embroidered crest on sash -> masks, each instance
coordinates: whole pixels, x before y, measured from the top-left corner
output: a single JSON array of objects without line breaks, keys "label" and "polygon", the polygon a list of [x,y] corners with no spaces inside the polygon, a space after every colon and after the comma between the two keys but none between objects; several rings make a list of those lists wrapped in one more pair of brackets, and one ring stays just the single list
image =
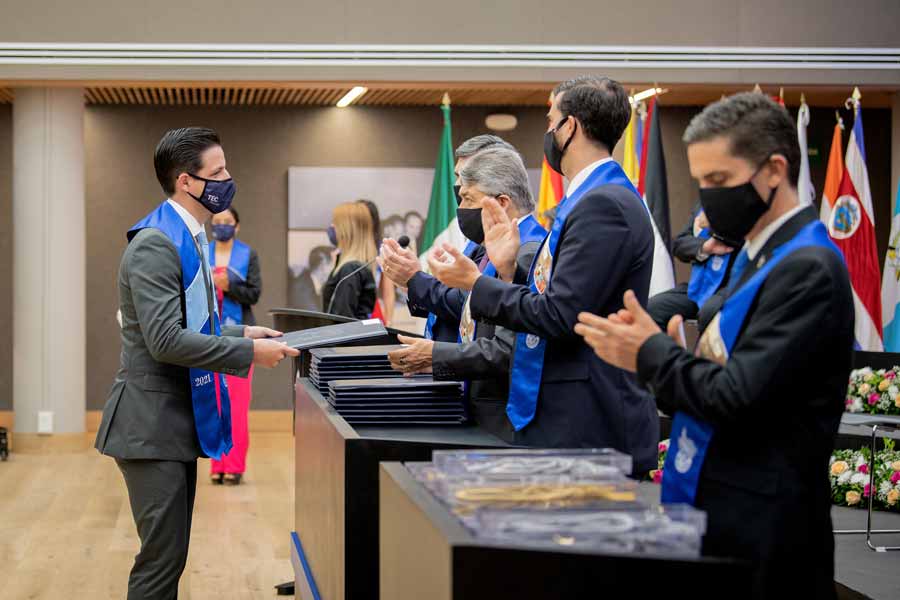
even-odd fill
[{"label": "embroidered crest on sash", "polygon": [[462,343],[469,343],[473,341],[475,337],[475,322],[472,318],[471,309],[471,295],[470,293],[465,302],[460,322],[459,330],[460,338]]},{"label": "embroidered crest on sash", "polygon": [[533,275],[534,282],[536,289],[540,294],[544,294],[548,286],[550,279],[552,267],[553,257],[547,242],[542,246],[540,254],[535,264]]},{"label": "embroidered crest on sash", "polygon": [[687,430],[682,428],[678,441],[678,446],[675,457],[675,468],[679,473],[684,474],[690,470],[693,463],[694,458],[697,453],[697,447],[694,441],[687,436]]},{"label": "embroidered crest on sash", "polygon": [[697,355],[717,363],[724,366],[728,358],[728,352],[721,334],[720,323],[721,325],[721,312],[716,314],[704,332],[699,341],[697,348]]}]

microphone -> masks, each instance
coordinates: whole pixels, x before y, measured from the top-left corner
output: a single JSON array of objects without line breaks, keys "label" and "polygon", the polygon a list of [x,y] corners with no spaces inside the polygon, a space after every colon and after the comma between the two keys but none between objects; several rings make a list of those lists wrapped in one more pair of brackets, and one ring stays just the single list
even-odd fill
[{"label": "microphone", "polygon": [[[359,272],[371,266],[376,261],[377,257],[376,257],[354,270],[339,280],[333,289],[332,294],[326,313],[330,314],[336,297],[339,286],[345,281]],[[407,248],[410,243],[410,238],[406,235],[402,235],[397,241],[401,248]]]}]

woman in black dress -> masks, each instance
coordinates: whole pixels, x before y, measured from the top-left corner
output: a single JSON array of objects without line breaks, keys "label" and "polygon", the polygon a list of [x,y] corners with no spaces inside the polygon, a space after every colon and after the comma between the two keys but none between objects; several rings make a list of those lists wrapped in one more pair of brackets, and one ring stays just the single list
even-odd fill
[{"label": "woman in black dress", "polygon": [[349,202],[338,205],[333,211],[333,223],[329,229],[329,236],[339,249],[339,253],[335,266],[322,290],[324,312],[359,319],[369,319],[375,306],[376,290],[373,261],[376,255],[372,219],[366,206],[357,202]]}]

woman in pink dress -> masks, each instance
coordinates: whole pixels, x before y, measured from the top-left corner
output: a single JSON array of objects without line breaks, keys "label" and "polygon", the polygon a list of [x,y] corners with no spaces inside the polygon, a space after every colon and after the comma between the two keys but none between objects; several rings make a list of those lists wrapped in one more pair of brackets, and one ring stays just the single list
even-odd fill
[{"label": "woman in pink dress", "polygon": [[[256,325],[252,308],[258,301],[261,291],[261,280],[258,256],[254,250],[236,238],[240,230],[240,221],[238,213],[233,206],[225,211],[212,216],[212,240],[209,253],[222,325]],[[211,460],[211,479],[214,484],[239,484],[246,469],[246,457],[249,446],[249,438],[247,421],[251,395],[251,384],[253,373],[252,367],[246,379],[225,375],[230,399],[233,446],[232,450],[220,460]]]}]

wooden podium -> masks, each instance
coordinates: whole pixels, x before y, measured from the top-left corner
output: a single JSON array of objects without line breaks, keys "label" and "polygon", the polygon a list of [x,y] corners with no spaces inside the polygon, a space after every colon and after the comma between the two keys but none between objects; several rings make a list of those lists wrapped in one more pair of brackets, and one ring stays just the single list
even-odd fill
[{"label": "wooden podium", "polygon": [[429,461],[434,449],[507,448],[505,442],[474,426],[354,426],[347,423],[327,402],[309,380],[300,378],[296,385],[295,458],[295,530],[292,534],[292,559],[298,596],[304,600],[377,600],[379,596],[379,461]]}]

